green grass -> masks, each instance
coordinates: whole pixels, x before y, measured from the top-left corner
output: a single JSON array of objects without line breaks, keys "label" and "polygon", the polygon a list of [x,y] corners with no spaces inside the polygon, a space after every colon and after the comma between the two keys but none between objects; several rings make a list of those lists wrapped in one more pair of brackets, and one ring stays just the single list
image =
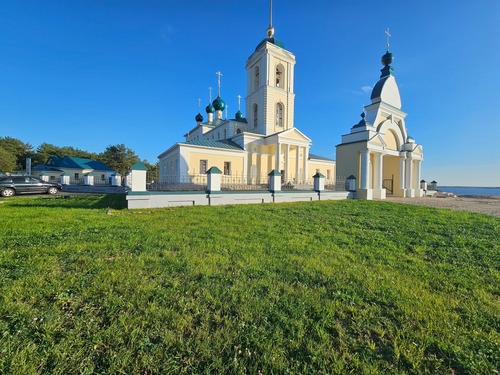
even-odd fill
[{"label": "green grass", "polygon": [[333,374],[495,374],[500,364],[500,219],[483,215],[382,202],[348,201],[135,210],[124,210],[124,197],[117,196],[27,197],[5,200],[0,207],[0,374],[188,374],[195,373]]}]

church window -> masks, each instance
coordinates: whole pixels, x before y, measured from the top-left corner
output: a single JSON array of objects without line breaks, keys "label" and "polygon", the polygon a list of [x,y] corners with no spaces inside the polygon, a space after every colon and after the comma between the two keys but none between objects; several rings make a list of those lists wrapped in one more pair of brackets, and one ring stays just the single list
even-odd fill
[{"label": "church window", "polygon": [[226,139],[227,138],[227,134],[226,129],[224,129],[223,134],[223,138]]},{"label": "church window", "polygon": [[277,103],[276,106],[276,126],[281,127],[283,127],[283,106],[281,103]]},{"label": "church window", "polygon": [[257,104],[254,104],[253,107],[253,123],[254,127],[257,127],[258,121],[258,108]]},{"label": "church window", "polygon": [[200,160],[200,174],[205,174],[207,170],[207,166],[208,162],[207,160]]},{"label": "church window", "polygon": [[229,176],[231,173],[231,162],[224,162],[224,175]]},{"label": "church window", "polygon": [[260,84],[260,73],[259,68],[257,65],[254,70],[254,89],[257,90],[259,88]]},{"label": "church window", "polygon": [[279,64],[276,67],[275,77],[276,87],[283,88],[285,87],[284,82],[285,77],[284,76],[284,70],[283,65]]},{"label": "church window", "polygon": [[220,138],[220,132],[218,132],[217,135],[217,140],[221,139]]},{"label": "church window", "polygon": [[327,180],[331,180],[331,170],[328,169],[327,172]]},{"label": "church window", "polygon": [[241,129],[237,129],[236,134],[240,134],[241,133]]}]

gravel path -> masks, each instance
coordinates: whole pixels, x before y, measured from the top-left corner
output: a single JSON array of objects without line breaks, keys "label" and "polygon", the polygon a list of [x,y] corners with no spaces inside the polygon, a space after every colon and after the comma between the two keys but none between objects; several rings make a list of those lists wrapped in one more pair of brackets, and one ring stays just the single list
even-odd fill
[{"label": "gravel path", "polygon": [[443,208],[461,211],[468,211],[481,213],[493,216],[500,217],[500,197],[492,196],[445,196],[441,197],[404,198],[391,197],[387,197],[386,201],[408,204],[427,206],[439,208]]}]

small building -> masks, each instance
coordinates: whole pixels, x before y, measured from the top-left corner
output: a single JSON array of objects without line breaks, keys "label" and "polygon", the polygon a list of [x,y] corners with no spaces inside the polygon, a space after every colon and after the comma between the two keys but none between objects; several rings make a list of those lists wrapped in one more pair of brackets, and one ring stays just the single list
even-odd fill
[{"label": "small building", "polygon": [[382,73],[371,94],[371,104],[365,106],[359,122],[351,127],[349,134],[342,135],[342,142],[337,147],[337,175],[352,176],[356,181],[356,190],[358,199],[385,199],[386,195],[402,197],[419,197],[423,195],[423,191],[420,186],[421,174],[421,163],[423,159],[423,147],[419,144],[408,134],[405,123],[406,114],[403,110],[398,86],[396,82],[391,64],[394,58],[387,45],[387,51],[382,57],[383,68]]},{"label": "small building", "polygon": [[116,171],[99,161],[84,158],[66,157],[51,156],[45,164],[35,166],[32,171],[32,175],[46,177],[51,181],[59,181],[61,175],[65,174],[70,176],[70,183],[73,184],[83,183],[84,176],[91,173],[94,177],[95,183],[107,183],[112,175],[117,173]]}]

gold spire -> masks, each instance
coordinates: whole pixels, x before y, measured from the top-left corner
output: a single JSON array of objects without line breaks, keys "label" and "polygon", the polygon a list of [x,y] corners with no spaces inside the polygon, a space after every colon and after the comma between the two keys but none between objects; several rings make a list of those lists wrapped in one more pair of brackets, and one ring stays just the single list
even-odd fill
[{"label": "gold spire", "polygon": [[269,26],[267,30],[267,34],[269,38],[272,38],[274,34],[274,29],[272,25],[272,0],[270,0],[270,19]]}]

